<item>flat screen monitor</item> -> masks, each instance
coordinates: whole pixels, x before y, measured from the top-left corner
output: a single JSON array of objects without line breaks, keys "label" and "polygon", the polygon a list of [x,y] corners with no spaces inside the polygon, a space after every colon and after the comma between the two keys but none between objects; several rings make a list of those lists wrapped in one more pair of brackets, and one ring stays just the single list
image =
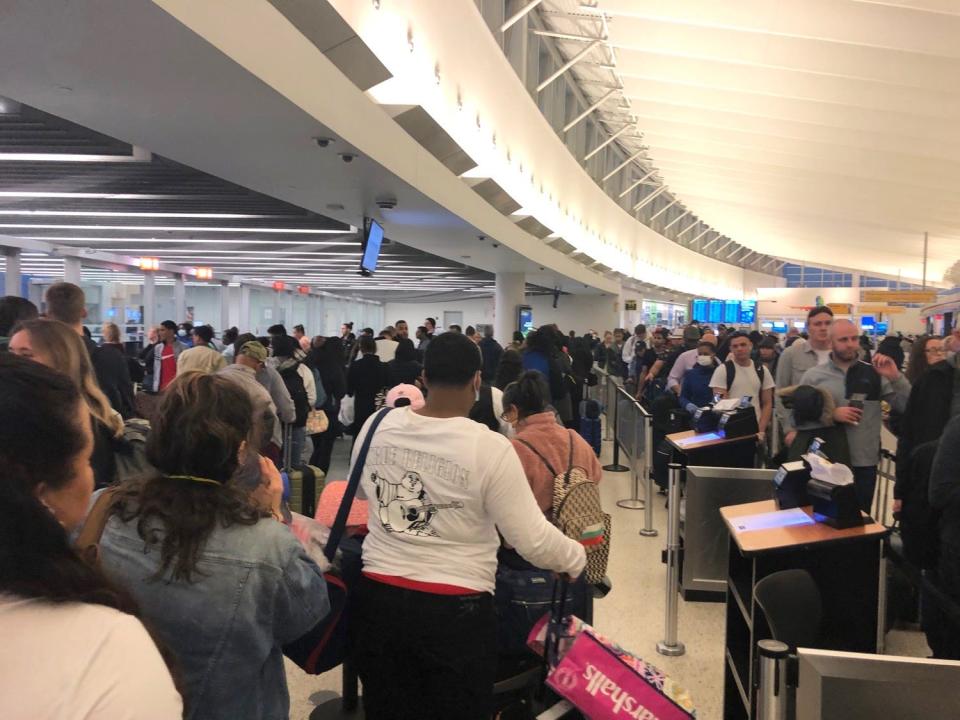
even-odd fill
[{"label": "flat screen monitor", "polygon": [[529,306],[521,305],[517,307],[517,325],[519,330],[525,337],[534,329],[532,308]]},{"label": "flat screen monitor", "polygon": [[383,229],[381,225],[374,220],[368,219],[365,223],[365,230],[362,248],[362,255],[360,271],[362,275],[366,276],[371,275],[376,271],[380,252],[383,240]]},{"label": "flat screen monitor", "polygon": [[891,656],[799,648],[798,653],[798,685],[796,693],[796,720],[859,720],[956,717],[960,701],[960,662],[909,657]]},{"label": "flat screen monitor", "polygon": [[708,310],[708,322],[715,324],[723,322],[724,300],[710,300]]},{"label": "flat screen monitor", "polygon": [[765,330],[772,330],[773,328],[773,323],[769,321],[765,321],[761,323],[761,327]]},{"label": "flat screen monitor", "polygon": [[143,320],[143,315],[142,306],[127,306],[125,309],[125,322],[127,323],[142,324]]},{"label": "flat screen monitor", "polygon": [[887,335],[888,329],[888,322],[877,322],[875,326],[875,331],[878,336],[883,334],[883,336]]},{"label": "flat screen monitor", "polygon": [[703,323],[708,322],[708,301],[705,299],[694,299],[693,301],[692,314],[693,320]]},{"label": "flat screen monitor", "polygon": [[787,333],[787,326],[786,322],[780,321],[775,321],[772,325],[772,331],[778,333]]},{"label": "flat screen monitor", "polygon": [[740,302],[740,312],[739,323],[745,325],[753,325],[756,320],[756,300],[744,300]]},{"label": "flat screen monitor", "polygon": [[874,316],[861,316],[861,328],[865,331],[872,331],[876,325]]},{"label": "flat screen monitor", "polygon": [[737,300],[725,300],[724,307],[723,322],[729,324],[736,324],[741,322],[740,315],[741,303]]}]

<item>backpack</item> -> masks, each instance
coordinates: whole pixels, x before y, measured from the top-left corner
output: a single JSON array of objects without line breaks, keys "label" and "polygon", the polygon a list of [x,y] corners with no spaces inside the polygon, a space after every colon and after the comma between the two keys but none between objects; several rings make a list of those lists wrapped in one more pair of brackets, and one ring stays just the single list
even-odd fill
[{"label": "backpack", "polygon": [[298,368],[299,363],[290,366],[278,371],[295,405],[295,418],[293,424],[294,427],[305,427],[307,416],[310,410],[308,398],[303,380],[299,373]]},{"label": "backpack", "polygon": [[[733,360],[727,360],[724,364],[726,371],[726,387],[728,395],[735,379],[736,373],[736,366]],[[758,360],[754,360],[754,366],[759,379],[761,391],[762,393],[765,369],[762,363]]]},{"label": "backpack", "polygon": [[584,575],[585,582],[592,585],[602,582],[605,576],[609,557],[611,526],[611,516],[603,512],[597,484],[590,480],[583,469],[573,465],[573,435],[571,431],[568,466],[565,472],[557,473],[543,455],[524,439],[516,438],[537,455],[554,477],[552,509],[552,522],[564,534],[585,547],[587,559]]}]

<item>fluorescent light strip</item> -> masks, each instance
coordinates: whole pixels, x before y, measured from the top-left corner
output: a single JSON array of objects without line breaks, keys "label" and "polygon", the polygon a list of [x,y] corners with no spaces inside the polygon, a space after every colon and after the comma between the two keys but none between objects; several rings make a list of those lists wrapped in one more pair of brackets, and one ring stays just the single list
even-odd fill
[{"label": "fluorescent light strip", "polygon": [[299,220],[303,218],[275,215],[253,214],[166,212],[125,212],[103,211],[71,211],[49,210],[0,210],[0,216],[53,216],[76,217],[125,217],[148,218],[234,219],[264,219],[268,218],[276,220],[293,219]]},{"label": "fluorescent light strip", "polygon": [[39,191],[0,191],[0,198],[35,198],[58,199],[98,199],[121,200],[169,200],[203,198],[210,197],[205,195],[159,194],[116,193],[55,192]]},{"label": "fluorescent light strip", "polygon": [[[268,245],[272,243],[291,245],[310,246],[355,246],[359,248],[359,244],[354,241],[308,241],[304,240],[288,241],[280,241],[260,239],[255,240],[243,239],[214,239],[202,238],[198,239],[148,238],[85,237],[75,236],[30,236],[17,234],[16,237],[33,240],[67,242],[100,243],[148,243],[161,244],[178,243],[201,244],[255,244]],[[142,248],[135,252],[145,252]],[[74,226],[68,226],[72,229],[78,229]]]},{"label": "fluorescent light strip", "polygon": [[241,233],[296,234],[342,234],[355,233],[357,229],[352,227],[348,230],[336,229],[295,229],[273,228],[241,227],[234,228],[228,227],[178,226],[165,226],[87,225],[53,224],[0,224],[0,228],[21,229],[45,229],[90,230],[158,231],[203,232]]},{"label": "fluorescent light strip", "polygon": [[45,162],[69,162],[92,163],[100,162],[115,163],[147,162],[150,156],[137,155],[109,155],[66,153],[8,153],[0,153],[0,161]]}]

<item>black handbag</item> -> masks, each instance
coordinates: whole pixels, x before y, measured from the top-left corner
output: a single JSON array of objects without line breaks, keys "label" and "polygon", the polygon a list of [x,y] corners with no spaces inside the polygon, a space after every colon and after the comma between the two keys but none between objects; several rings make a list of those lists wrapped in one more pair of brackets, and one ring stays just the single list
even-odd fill
[{"label": "black handbag", "polygon": [[[324,574],[330,606],[330,611],[312,630],[283,648],[284,654],[308,674],[320,674],[341,664],[348,653],[348,639],[350,588],[340,573],[332,569]],[[377,427],[391,408],[381,409],[372,422],[358,454],[326,545],[323,551],[328,560],[332,562],[343,535],[351,506],[359,485],[369,448]]]}]

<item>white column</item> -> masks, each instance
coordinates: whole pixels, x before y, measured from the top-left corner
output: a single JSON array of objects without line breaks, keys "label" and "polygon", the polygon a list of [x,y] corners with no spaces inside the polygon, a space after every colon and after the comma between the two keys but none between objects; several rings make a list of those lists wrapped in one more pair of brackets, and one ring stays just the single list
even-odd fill
[{"label": "white column", "polygon": [[286,291],[283,294],[283,305],[284,309],[283,318],[283,322],[287,328],[288,333],[291,332],[294,314],[294,292]]},{"label": "white column", "polygon": [[249,332],[251,330],[250,313],[250,300],[251,288],[247,285],[241,285],[240,289],[239,318],[237,326],[241,333]]},{"label": "white column", "polygon": [[494,327],[495,331],[495,338],[502,346],[511,342],[514,331],[518,329],[516,311],[517,306],[524,304],[525,277],[523,273],[502,273],[498,272],[495,277]]},{"label": "white column", "polygon": [[64,257],[64,281],[67,282],[72,283],[79,286],[81,282],[81,262],[79,258],[73,257]]},{"label": "white column", "polygon": [[273,290],[273,302],[271,319],[268,327],[279,322],[280,322],[281,292],[277,290]]},{"label": "white column", "polygon": [[147,343],[147,335],[150,328],[156,325],[156,305],[155,276],[150,272],[143,273],[142,297],[143,313],[144,335],[144,343]]},{"label": "white column", "polygon": [[183,275],[178,273],[174,275],[175,282],[174,289],[174,322],[180,323],[185,321],[186,317],[185,278]]},{"label": "white column", "polygon": [[308,337],[312,337],[319,334],[318,321],[318,298],[312,294],[307,297],[307,310],[305,326],[305,332]]},{"label": "white column", "polygon": [[5,266],[5,276],[4,295],[22,297],[21,284],[22,275],[21,270],[21,250],[18,248],[4,248]]},{"label": "white column", "polygon": [[218,294],[219,297],[220,327],[216,329],[221,333],[229,327],[229,312],[230,308],[229,297],[229,286],[228,281],[221,281]]}]

